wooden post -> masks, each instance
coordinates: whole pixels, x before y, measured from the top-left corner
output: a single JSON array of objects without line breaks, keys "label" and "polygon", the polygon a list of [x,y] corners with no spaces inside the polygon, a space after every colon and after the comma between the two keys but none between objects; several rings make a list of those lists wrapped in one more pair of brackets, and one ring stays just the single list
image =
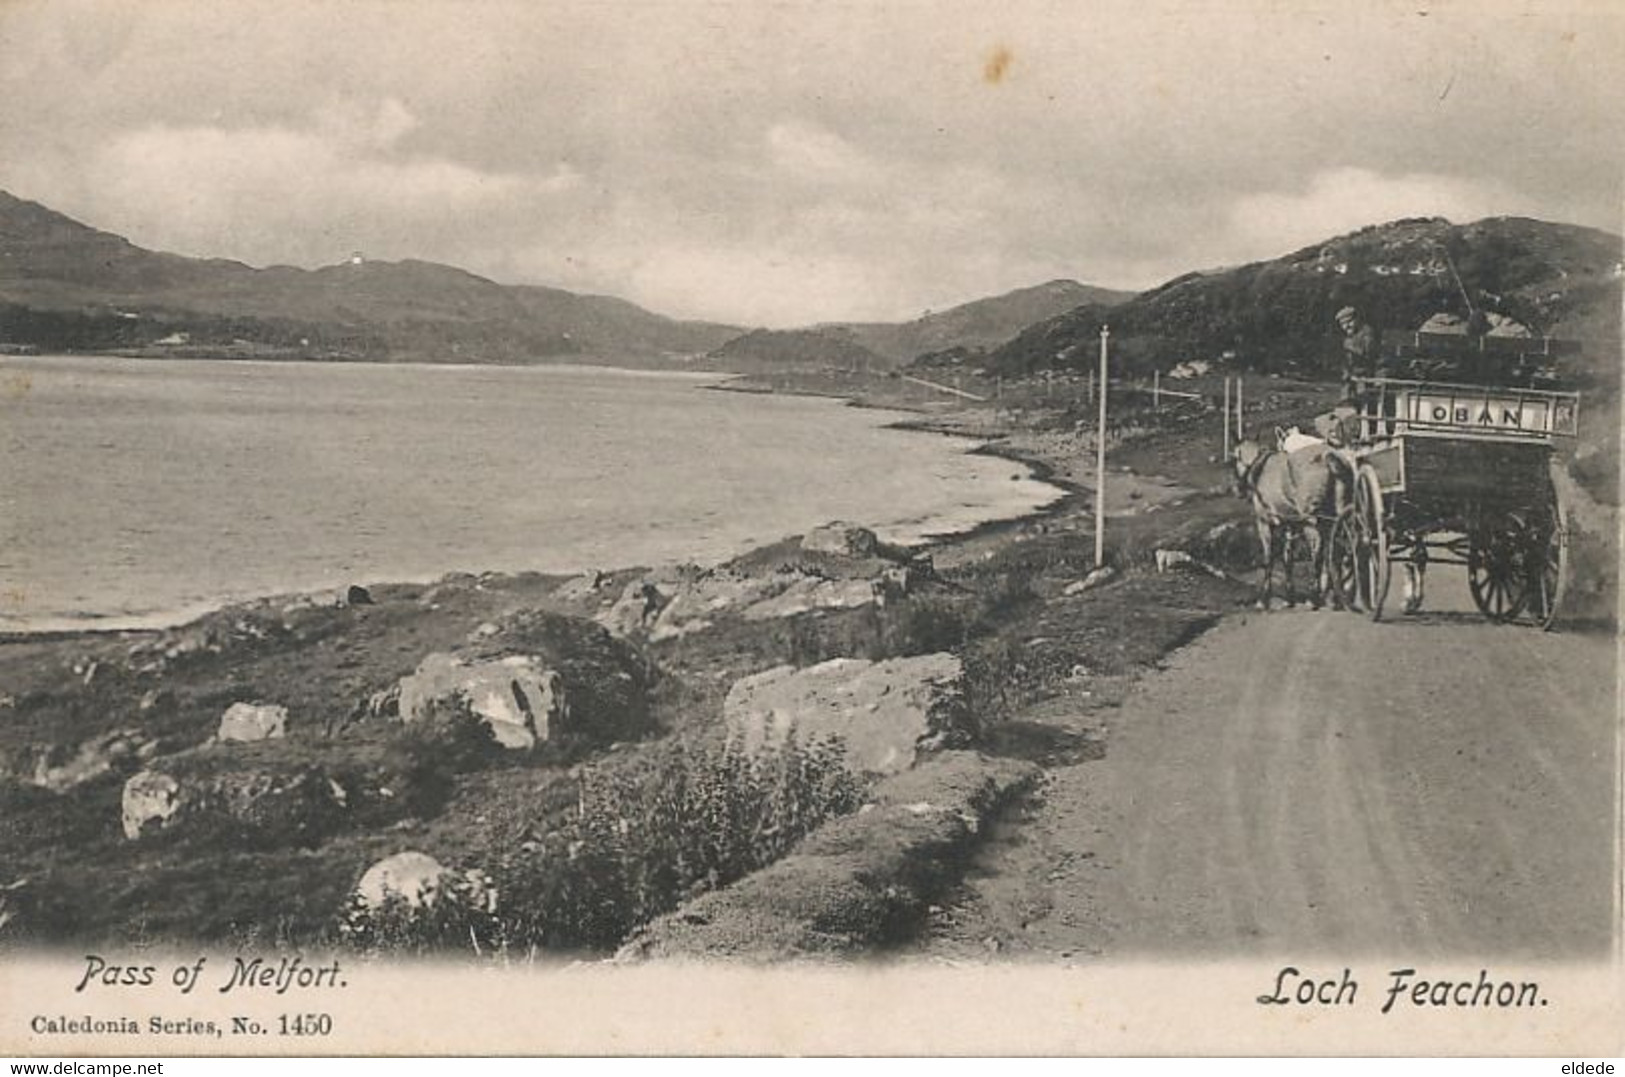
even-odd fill
[{"label": "wooden post", "polygon": [[1231,378],[1228,374],[1224,376],[1223,429],[1223,460],[1228,461],[1231,456],[1230,446],[1231,442]]},{"label": "wooden post", "polygon": [[1238,443],[1245,438],[1245,425],[1243,395],[1243,378],[1238,374],[1236,380],[1236,439]]},{"label": "wooden post", "polygon": [[1109,326],[1103,325],[1100,334],[1100,365],[1099,382],[1100,388],[1096,437],[1097,447],[1095,506],[1094,562],[1097,569],[1104,564],[1104,517],[1106,472],[1105,467],[1106,445]]},{"label": "wooden post", "polygon": [[1160,370],[1154,368],[1153,377],[1153,411],[1159,410],[1160,406]]},{"label": "wooden post", "polygon": [[1088,400],[1092,405],[1095,401],[1096,385],[1096,374],[1092,369],[1088,376]]}]

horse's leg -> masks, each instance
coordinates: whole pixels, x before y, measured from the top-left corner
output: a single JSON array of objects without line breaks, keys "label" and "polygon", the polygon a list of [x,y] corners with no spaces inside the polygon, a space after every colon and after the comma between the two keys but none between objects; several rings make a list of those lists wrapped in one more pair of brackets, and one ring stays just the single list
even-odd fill
[{"label": "horse's leg", "polygon": [[1282,568],[1284,580],[1284,599],[1286,608],[1295,608],[1297,598],[1294,567],[1297,530],[1296,525],[1285,525],[1280,530],[1281,537],[1280,542]]},{"label": "horse's leg", "polygon": [[1259,518],[1256,523],[1264,560],[1264,573],[1260,586],[1260,592],[1256,604],[1259,609],[1268,610],[1271,596],[1271,579],[1275,555],[1275,528],[1265,519]]},{"label": "horse's leg", "polygon": [[1334,608],[1338,610],[1344,609],[1343,597],[1338,589],[1334,576],[1335,567],[1332,558],[1334,550],[1334,540],[1338,523],[1337,517],[1322,523],[1321,540],[1321,577],[1323,594],[1329,596]]},{"label": "horse's leg", "polygon": [[1324,558],[1325,544],[1321,531],[1322,523],[1317,519],[1306,522],[1303,529],[1305,540],[1308,544],[1310,556],[1311,586],[1310,604],[1312,609],[1319,610],[1322,606],[1326,585],[1324,567]]}]

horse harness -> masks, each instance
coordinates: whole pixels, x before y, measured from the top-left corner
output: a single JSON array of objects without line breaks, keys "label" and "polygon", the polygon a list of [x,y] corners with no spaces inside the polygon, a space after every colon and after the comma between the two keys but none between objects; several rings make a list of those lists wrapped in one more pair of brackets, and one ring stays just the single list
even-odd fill
[{"label": "horse harness", "polygon": [[[1269,458],[1279,455],[1288,455],[1278,450],[1260,446],[1258,455],[1240,476],[1240,482],[1244,490],[1251,495],[1257,507],[1262,510],[1266,507],[1260,502],[1257,492],[1257,483]],[[1267,521],[1273,526],[1279,526],[1287,522],[1286,518],[1275,512],[1266,512]],[[1323,523],[1335,522],[1338,513],[1334,512],[1329,515],[1321,513],[1307,514],[1312,518]]]},{"label": "horse harness", "polygon": [[1256,491],[1257,480],[1262,473],[1263,467],[1269,458],[1279,453],[1275,450],[1271,450],[1260,446],[1260,451],[1255,459],[1247,468],[1240,479],[1244,488],[1250,492]]}]

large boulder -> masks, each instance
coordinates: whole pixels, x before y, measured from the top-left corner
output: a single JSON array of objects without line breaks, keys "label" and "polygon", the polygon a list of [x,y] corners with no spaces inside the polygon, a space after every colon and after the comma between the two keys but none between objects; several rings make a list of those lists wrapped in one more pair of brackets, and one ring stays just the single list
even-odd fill
[{"label": "large boulder", "polygon": [[133,840],[139,838],[149,826],[160,828],[168,824],[179,809],[180,784],[169,775],[154,771],[142,771],[127,780],[122,793],[122,826],[126,837]]},{"label": "large boulder", "polygon": [[445,883],[450,871],[432,857],[416,851],[405,851],[375,862],[362,876],[354,893],[367,908],[380,908],[393,898],[405,902],[407,906],[415,908],[433,904]]},{"label": "large boulder", "polygon": [[923,751],[970,742],[977,729],[966,702],[963,668],[958,657],[943,653],[875,662],[841,657],[799,670],[785,665],[734,682],[724,703],[724,720],[730,735],[739,739],[748,752],[779,747],[792,735],[803,741],[816,737],[837,736],[844,740],[847,764],[855,770],[875,774],[893,774],[911,767]]},{"label": "large boulder", "polygon": [[640,736],[649,730],[646,662],[628,643],[590,621],[532,609],[501,620],[453,653],[433,653],[424,658],[415,672],[400,680],[393,693],[395,718],[427,730],[455,730],[472,724],[487,731],[490,739],[504,748],[520,751],[562,740],[605,744]]},{"label": "large boulder", "polygon": [[396,930],[414,931],[413,925],[428,911],[448,904],[467,913],[493,914],[497,911],[498,892],[487,875],[476,868],[459,872],[445,866],[433,857],[417,851],[406,851],[387,857],[368,868],[352,892],[350,904],[340,928],[341,932],[377,932],[386,936]]},{"label": "large boulder", "polygon": [[238,702],[229,707],[222,716],[216,735],[218,741],[256,742],[263,740],[280,738],[286,736],[287,708],[278,705]]},{"label": "large boulder", "polygon": [[533,656],[517,655],[486,661],[469,661],[450,654],[432,653],[422,660],[415,673],[399,681],[398,718],[407,724],[449,718],[468,718],[481,724],[499,746],[523,751],[549,739],[568,718],[568,707],[560,675]]}]

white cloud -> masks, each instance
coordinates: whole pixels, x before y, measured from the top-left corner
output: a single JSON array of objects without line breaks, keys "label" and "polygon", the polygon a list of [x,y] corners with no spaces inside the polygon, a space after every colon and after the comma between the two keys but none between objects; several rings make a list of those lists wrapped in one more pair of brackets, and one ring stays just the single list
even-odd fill
[{"label": "white cloud", "polygon": [[1499,183],[1438,174],[1416,173],[1385,175],[1367,169],[1347,167],[1322,171],[1312,176],[1304,189],[1292,192],[1271,191],[1242,196],[1235,201],[1229,214],[1227,244],[1248,258],[1280,253],[1368,225],[1406,217],[1443,216],[1459,223],[1491,216],[1516,213],[1530,202]]},{"label": "white cloud", "polygon": [[542,176],[486,170],[441,157],[398,153],[392,149],[417,123],[399,101],[385,100],[375,108],[326,107],[305,127],[146,126],[116,135],[68,175],[30,177],[32,183],[93,197],[103,209],[95,224],[127,233],[135,242],[191,253],[237,257],[253,262],[323,263],[353,246],[377,249],[380,256],[435,256],[410,241],[470,215],[503,215],[537,201],[568,194],[582,185],[582,175],[565,164]]},{"label": "white cloud", "polygon": [[697,311],[700,316],[774,326],[798,325],[809,321],[809,312],[864,311],[889,290],[886,268],[857,257],[826,252],[805,252],[752,244],[708,246],[662,245],[633,267],[626,283],[633,298],[659,310]]},{"label": "white cloud", "polygon": [[770,159],[776,167],[799,179],[849,184],[885,182],[888,177],[880,164],[838,135],[815,125],[793,120],[773,124],[765,134]]},{"label": "white cloud", "polygon": [[361,103],[349,101],[331,101],[319,107],[315,113],[316,126],[325,137],[338,143],[363,149],[387,150],[420,125],[416,116],[397,97],[387,97],[370,108]]}]

